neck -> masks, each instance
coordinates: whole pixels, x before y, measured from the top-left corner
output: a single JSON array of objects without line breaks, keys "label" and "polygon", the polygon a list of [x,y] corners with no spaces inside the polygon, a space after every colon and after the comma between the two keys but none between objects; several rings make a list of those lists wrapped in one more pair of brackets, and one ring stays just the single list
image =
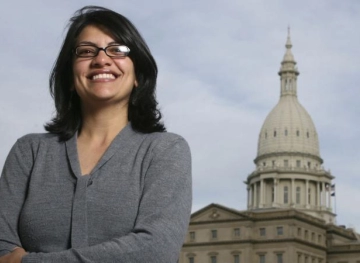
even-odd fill
[{"label": "neck", "polygon": [[115,106],[111,106],[98,108],[82,106],[82,125],[81,130],[79,133],[79,138],[95,141],[100,142],[98,143],[104,142],[105,143],[113,140],[118,133],[127,125],[128,121],[128,105]]}]

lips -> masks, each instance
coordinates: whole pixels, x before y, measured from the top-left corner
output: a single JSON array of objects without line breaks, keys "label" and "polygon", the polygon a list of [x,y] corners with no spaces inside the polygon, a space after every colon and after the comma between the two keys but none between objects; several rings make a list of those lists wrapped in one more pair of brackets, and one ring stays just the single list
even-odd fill
[{"label": "lips", "polygon": [[115,79],[116,77],[112,74],[96,74],[98,75],[94,75],[90,78],[93,80],[100,79]]},{"label": "lips", "polygon": [[95,71],[93,72],[87,76],[88,79],[93,80],[112,80],[116,79],[119,75],[115,74],[114,72],[108,71]]}]

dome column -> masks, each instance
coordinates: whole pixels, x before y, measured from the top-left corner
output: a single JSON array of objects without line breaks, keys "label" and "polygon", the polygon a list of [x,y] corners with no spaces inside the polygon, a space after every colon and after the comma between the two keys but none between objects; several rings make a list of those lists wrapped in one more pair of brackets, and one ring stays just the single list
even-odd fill
[{"label": "dome column", "polygon": [[306,199],[305,197],[306,202],[305,207],[308,208],[309,208],[309,189],[308,191],[309,187],[309,180],[306,180],[305,187],[305,195]]},{"label": "dome column", "polygon": [[251,185],[247,187],[248,201],[248,209],[250,209],[252,205],[252,190],[251,192],[252,188]]},{"label": "dome column", "polygon": [[278,182],[276,178],[273,179],[274,189],[274,198],[272,206],[274,207],[277,206],[278,200]]},{"label": "dome column", "polygon": [[316,183],[317,187],[317,207],[320,208],[321,206],[321,197],[320,186],[320,182],[318,182]]},{"label": "dome column", "polygon": [[326,209],[326,191],[325,182],[322,182],[322,205],[323,209]]},{"label": "dome column", "polygon": [[290,201],[291,206],[295,206],[295,185],[293,177],[291,180],[291,203]]},{"label": "dome column", "polygon": [[254,206],[254,208],[257,207],[257,191],[258,193],[257,188],[257,183],[255,183],[253,184],[254,188],[254,196],[253,194],[254,198],[253,208]]},{"label": "dome column", "polygon": [[261,179],[260,182],[260,198],[259,202],[260,200],[259,208],[260,208],[264,207],[264,194],[265,190],[264,183],[264,179]]}]

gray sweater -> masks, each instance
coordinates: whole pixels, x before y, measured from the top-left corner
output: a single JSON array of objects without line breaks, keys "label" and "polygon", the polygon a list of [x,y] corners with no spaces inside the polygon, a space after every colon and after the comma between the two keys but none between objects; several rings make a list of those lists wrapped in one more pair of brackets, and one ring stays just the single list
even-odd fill
[{"label": "gray sweater", "polygon": [[94,262],[99,263],[176,263],[188,226],[191,209],[191,160],[189,148],[185,140],[177,135],[169,133],[158,133],[144,134],[135,132],[129,123],[117,136],[91,173],[87,175],[81,175],[77,153],[76,136],[65,142],[59,142],[57,136],[50,134],[34,134],[25,136],[18,140],[10,152],[5,164],[0,181],[0,256],[8,253],[16,246],[22,247],[30,253],[23,257],[22,263]]}]

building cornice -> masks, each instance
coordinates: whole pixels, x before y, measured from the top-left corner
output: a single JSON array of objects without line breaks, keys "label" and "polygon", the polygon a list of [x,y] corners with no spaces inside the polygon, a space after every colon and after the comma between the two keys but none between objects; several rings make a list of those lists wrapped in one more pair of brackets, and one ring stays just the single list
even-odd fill
[{"label": "building cornice", "polygon": [[293,174],[304,174],[319,177],[324,177],[327,179],[331,180],[335,178],[336,177],[332,176],[330,172],[322,169],[316,169],[297,167],[261,167],[249,174],[247,178],[247,181],[245,181],[246,184],[252,179],[262,174],[274,173],[281,174],[288,174],[289,172]]},{"label": "building cornice", "polygon": [[255,164],[259,162],[261,160],[265,158],[277,157],[284,156],[297,156],[310,158],[314,159],[318,161],[322,164],[323,163],[323,159],[320,157],[319,156],[308,153],[296,152],[289,152],[283,151],[285,152],[273,152],[260,155],[255,158],[254,161]]},{"label": "building cornice", "polygon": [[312,247],[326,252],[328,248],[297,238],[284,238],[280,239],[264,239],[260,240],[256,239],[245,239],[239,240],[239,239],[219,241],[199,242],[192,242],[184,243],[183,246],[184,248],[191,247],[215,246],[229,245],[242,244],[249,244],[253,245],[257,244],[278,243],[286,243],[291,242],[300,244]]}]

